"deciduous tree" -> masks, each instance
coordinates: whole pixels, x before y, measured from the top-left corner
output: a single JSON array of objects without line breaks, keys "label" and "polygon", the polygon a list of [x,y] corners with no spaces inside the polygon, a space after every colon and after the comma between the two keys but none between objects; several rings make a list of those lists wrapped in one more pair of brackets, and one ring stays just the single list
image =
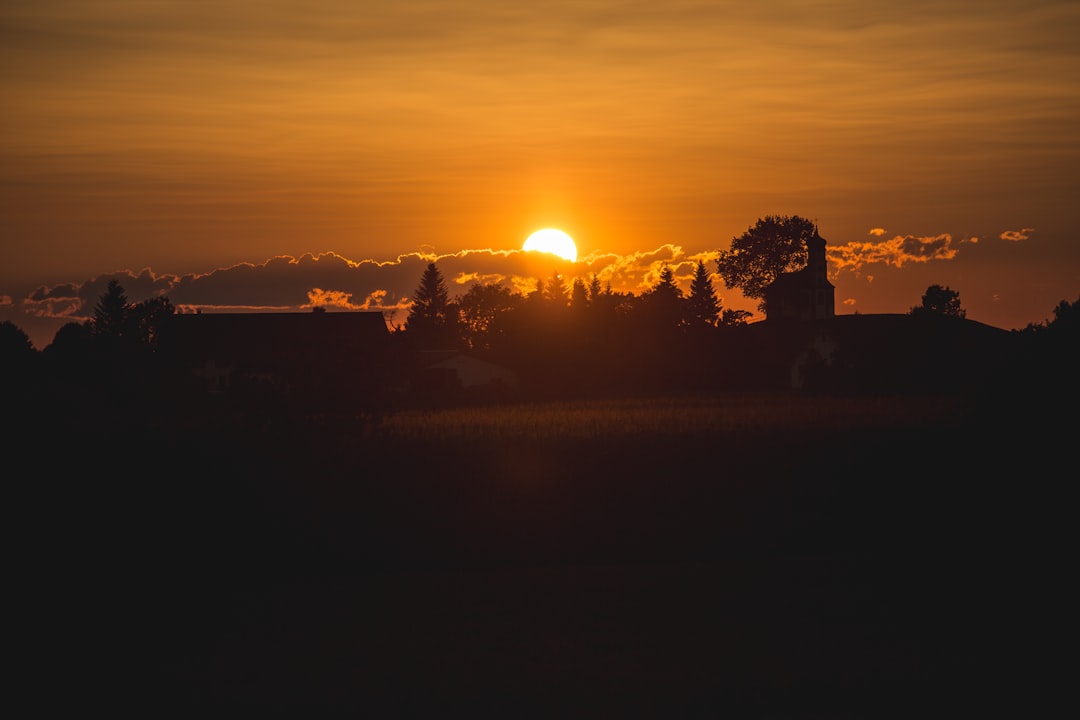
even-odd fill
[{"label": "deciduous tree", "polygon": [[471,349],[490,349],[494,339],[491,335],[497,331],[498,321],[501,316],[518,308],[523,301],[522,297],[499,283],[478,283],[472,285],[465,294],[458,299],[457,306],[459,313],[460,330],[465,346]]},{"label": "deciduous tree", "polygon": [[759,309],[764,310],[764,298],[766,289],[781,273],[797,271],[805,267],[808,261],[807,240],[813,237],[816,231],[814,223],[797,215],[791,216],[770,215],[760,219],[743,234],[732,239],[730,249],[720,251],[717,261],[718,273],[728,288],[739,289],[747,298],[760,299]]},{"label": "deciduous tree", "polygon": [[911,308],[909,314],[914,316],[933,315],[961,318],[966,317],[966,311],[962,309],[958,292],[952,290],[948,287],[935,284],[928,287],[920,305]]}]

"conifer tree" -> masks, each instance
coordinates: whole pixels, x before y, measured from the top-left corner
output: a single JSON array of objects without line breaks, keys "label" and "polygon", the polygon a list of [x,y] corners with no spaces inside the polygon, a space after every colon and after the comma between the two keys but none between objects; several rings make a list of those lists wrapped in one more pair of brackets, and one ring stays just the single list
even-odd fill
[{"label": "conifer tree", "polygon": [[712,326],[716,325],[721,311],[721,305],[718,299],[712,281],[711,274],[707,269],[704,261],[699,259],[692,279],[688,301],[690,316],[694,321]]},{"label": "conifer tree", "polygon": [[572,283],[570,301],[571,307],[578,311],[585,309],[589,306],[589,296],[588,289],[584,281],[580,278],[575,278]]},{"label": "conifer tree", "polygon": [[109,281],[106,292],[101,296],[95,307],[92,328],[93,335],[104,338],[117,339],[124,335],[127,328],[130,305],[124,289],[115,278]]},{"label": "conifer tree", "polygon": [[436,264],[431,261],[423,274],[419,284],[412,297],[413,302],[410,308],[406,323],[406,330],[411,336],[429,344],[447,343],[452,336],[453,326],[453,311],[448,289],[444,279]]},{"label": "conifer tree", "polygon": [[588,286],[588,297],[591,305],[596,305],[603,291],[600,281],[597,275],[594,272],[591,276]]},{"label": "conifer tree", "polygon": [[660,273],[658,283],[646,293],[642,299],[644,308],[648,317],[664,326],[679,326],[685,323],[685,299],[671,267],[665,264]]},{"label": "conifer tree", "polygon": [[569,303],[569,293],[561,275],[555,270],[551,277],[543,287],[544,299],[556,308],[565,308]]}]

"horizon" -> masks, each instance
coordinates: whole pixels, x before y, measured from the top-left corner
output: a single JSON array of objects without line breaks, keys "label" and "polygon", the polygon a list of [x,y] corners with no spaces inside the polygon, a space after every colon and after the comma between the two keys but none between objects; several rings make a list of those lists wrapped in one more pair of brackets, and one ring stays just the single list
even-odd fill
[{"label": "horizon", "polygon": [[[1076,243],[1080,105],[1080,6],[1063,0],[1013,4],[954,2],[874,3],[695,3],[520,6],[477,0],[459,6],[283,2],[270,7],[243,1],[218,9],[177,2],[102,7],[57,0],[0,12],[5,109],[0,137],[0,200],[3,211],[0,319],[14,322],[41,350],[64,323],[88,317],[109,279],[118,279],[135,301],[166,291],[178,305],[301,310],[317,302],[341,309],[399,309],[418,283],[424,259],[438,258],[453,295],[473,278],[526,282],[519,253],[530,234],[544,227],[565,231],[577,244],[578,262],[565,267],[569,278],[597,271],[622,292],[641,292],[665,262],[674,265],[684,291],[692,262],[711,259],[763,216],[798,215],[816,222],[827,245],[838,314],[906,313],[934,283],[957,291],[969,318],[1010,331],[1046,321],[1058,303],[1080,297],[1080,243]],[[713,279],[726,308],[756,311],[756,304]]]}]

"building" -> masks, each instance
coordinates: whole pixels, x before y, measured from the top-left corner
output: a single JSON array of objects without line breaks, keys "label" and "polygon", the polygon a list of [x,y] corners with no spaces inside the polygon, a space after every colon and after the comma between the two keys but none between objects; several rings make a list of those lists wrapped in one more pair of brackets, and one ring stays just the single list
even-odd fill
[{"label": "building", "polygon": [[301,391],[336,387],[344,391],[375,388],[386,382],[387,369],[392,367],[390,333],[380,312],[322,312],[286,313],[213,313],[179,314],[172,317],[166,334],[162,339],[162,348],[200,384],[210,391],[219,392],[236,385],[261,385]]},{"label": "building", "polygon": [[501,389],[509,391],[518,390],[520,383],[518,373],[503,366],[458,352],[426,353],[432,361],[423,365],[421,386],[441,389],[458,388],[484,388]]},{"label": "building", "polygon": [[826,242],[815,228],[813,237],[807,240],[808,260],[807,266],[799,271],[780,274],[764,292],[767,320],[820,320],[835,317],[835,289],[827,277],[827,262],[825,252]]}]

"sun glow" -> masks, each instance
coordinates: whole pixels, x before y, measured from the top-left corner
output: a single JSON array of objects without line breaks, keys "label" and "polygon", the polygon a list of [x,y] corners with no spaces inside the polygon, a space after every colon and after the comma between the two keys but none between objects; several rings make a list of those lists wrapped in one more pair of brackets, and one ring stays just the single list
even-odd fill
[{"label": "sun glow", "polygon": [[547,228],[536,231],[525,240],[522,250],[527,251],[535,251],[544,252],[556,255],[572,262],[576,262],[577,256],[577,248],[572,238],[564,232],[557,229]]}]

